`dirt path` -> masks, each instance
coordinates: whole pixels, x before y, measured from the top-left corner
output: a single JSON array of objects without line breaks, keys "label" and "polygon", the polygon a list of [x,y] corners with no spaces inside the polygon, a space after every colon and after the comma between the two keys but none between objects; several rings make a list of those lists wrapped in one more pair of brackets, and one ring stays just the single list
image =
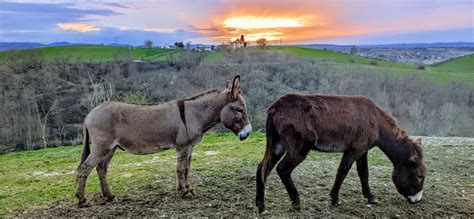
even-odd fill
[{"label": "dirt path", "polygon": [[[367,206],[360,189],[360,184],[354,167],[344,183],[340,195],[341,205],[335,208],[330,206],[329,191],[333,182],[340,156],[335,154],[323,159],[315,152],[294,171],[293,177],[301,196],[302,209],[298,212],[290,212],[290,202],[286,192],[277,175],[273,172],[268,180],[266,202],[269,216],[388,216],[393,217],[416,216],[465,216],[472,217],[474,213],[474,160],[473,156],[474,144],[462,143],[467,146],[443,143],[436,144],[432,143],[424,149],[429,174],[426,179],[424,196],[421,203],[411,206],[402,196],[398,194],[391,180],[391,165],[380,150],[374,149],[369,154],[370,186],[379,203],[373,206]],[[256,210],[254,206],[255,184],[255,162],[253,161],[233,172],[220,172],[218,166],[204,170],[192,171],[191,179],[196,189],[196,197],[184,200],[178,197],[174,188],[175,184],[175,175],[156,176],[155,182],[144,182],[146,188],[144,193],[132,191],[126,194],[119,194],[113,203],[101,204],[99,194],[88,195],[93,205],[88,208],[79,209],[74,205],[73,200],[67,200],[56,202],[42,208],[26,212],[22,216],[177,216],[257,216]]]}]

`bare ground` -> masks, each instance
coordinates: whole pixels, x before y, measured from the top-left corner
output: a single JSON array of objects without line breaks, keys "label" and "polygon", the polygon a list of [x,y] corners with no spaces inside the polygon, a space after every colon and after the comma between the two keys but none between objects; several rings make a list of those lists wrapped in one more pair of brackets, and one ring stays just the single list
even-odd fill
[{"label": "bare ground", "polygon": [[[313,152],[293,173],[293,178],[300,193],[302,208],[298,213],[290,210],[290,201],[284,188],[274,171],[268,179],[266,194],[266,203],[269,214],[264,216],[386,216],[395,217],[418,216],[463,216],[472,217],[474,213],[474,171],[473,144],[468,143],[464,146],[456,146],[440,143],[424,147],[424,150],[428,169],[423,200],[419,204],[411,205],[397,192],[391,180],[391,165],[379,149],[373,149],[369,154],[370,185],[373,193],[377,198],[378,204],[369,207],[361,193],[360,184],[354,167],[342,185],[340,196],[341,206],[331,208],[329,194],[340,157],[339,154],[330,155],[327,159],[321,159],[320,153]],[[227,162],[245,162],[242,167],[233,172],[226,172],[219,170],[219,166],[213,166],[206,169],[192,170],[191,179],[196,191],[196,196],[183,200],[176,194],[174,175],[155,175],[156,182],[144,182],[144,193],[132,190],[124,194],[116,194],[116,199],[110,203],[103,204],[99,194],[87,194],[93,206],[86,208],[77,208],[72,200],[59,201],[40,208],[24,212],[21,216],[98,216],[103,217],[128,216],[258,216],[254,203],[255,189],[255,162],[235,157]]]}]

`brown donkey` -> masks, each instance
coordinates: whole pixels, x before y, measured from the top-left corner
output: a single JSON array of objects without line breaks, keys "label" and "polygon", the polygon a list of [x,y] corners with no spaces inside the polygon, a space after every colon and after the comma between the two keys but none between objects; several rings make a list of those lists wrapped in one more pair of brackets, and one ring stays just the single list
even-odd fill
[{"label": "brown donkey", "polygon": [[[411,204],[421,201],[424,179],[426,171],[420,146],[421,142],[410,140],[405,132],[397,126],[396,120],[367,98],[355,96],[306,95],[298,94],[289,94],[282,97],[272,104],[268,110],[266,125],[267,146],[264,157],[257,169],[256,178],[257,183],[256,202],[260,213],[265,212],[264,193],[266,180],[273,167],[278,163],[277,172],[289,195],[295,210],[300,210],[300,201],[298,192],[291,177],[292,172],[306,157],[310,150],[315,150],[323,152],[342,152],[343,154],[330,195],[332,199],[332,205],[338,205],[338,194],[343,181],[355,161],[362,186],[362,192],[371,204],[375,198],[370,191],[368,181],[368,172],[367,151],[376,145],[386,154],[393,164],[394,168],[392,178],[399,193],[406,197]],[[280,160],[285,153],[284,159]]]},{"label": "brown donkey", "polygon": [[[247,115],[246,105],[240,89],[240,76],[236,76],[231,84],[228,80],[226,89],[222,91],[211,90],[187,99],[177,100],[155,105],[138,105],[115,102],[104,103],[91,111],[84,120],[84,147],[81,162],[77,170],[77,187],[76,196],[79,200],[79,207],[87,206],[84,191],[86,179],[95,166],[100,182],[102,194],[106,201],[112,201],[114,197],[108,187],[107,176],[108,165],[117,147],[133,154],[146,154],[155,153],[175,147],[177,152],[177,168],[178,188],[182,197],[189,195],[194,195],[193,188],[189,185],[188,176],[193,146],[200,142],[205,132],[220,122],[227,128],[234,132],[242,140],[246,139],[252,130]],[[89,147],[89,139],[93,146]]]}]

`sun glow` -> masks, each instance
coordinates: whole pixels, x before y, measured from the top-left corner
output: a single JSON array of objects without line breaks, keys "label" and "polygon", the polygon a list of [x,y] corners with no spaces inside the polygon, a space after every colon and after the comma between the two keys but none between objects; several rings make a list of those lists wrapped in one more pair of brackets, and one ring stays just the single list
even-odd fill
[{"label": "sun glow", "polygon": [[260,29],[281,28],[301,27],[305,26],[302,18],[294,18],[272,17],[268,17],[246,16],[239,17],[234,17],[228,18],[223,21],[223,27],[231,28],[244,29]]},{"label": "sun glow", "polygon": [[57,25],[61,30],[74,31],[83,33],[87,32],[91,32],[100,31],[100,28],[96,26],[90,24],[80,23],[58,23]]}]

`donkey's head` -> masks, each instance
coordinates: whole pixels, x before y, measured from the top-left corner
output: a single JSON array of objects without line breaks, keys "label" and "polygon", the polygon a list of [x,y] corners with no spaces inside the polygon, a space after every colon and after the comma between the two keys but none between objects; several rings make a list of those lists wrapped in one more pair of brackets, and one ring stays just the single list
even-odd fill
[{"label": "donkey's head", "polygon": [[426,170],[420,145],[421,145],[421,140],[418,139],[414,142],[408,142],[408,144],[413,144],[414,149],[411,153],[410,157],[406,160],[402,160],[398,165],[394,165],[394,169],[392,174],[392,178],[396,187],[400,194],[407,198],[410,203],[414,204],[421,201],[422,197],[424,180],[426,175]]},{"label": "donkey's head", "polygon": [[228,99],[227,103],[223,108],[220,114],[220,118],[224,126],[234,132],[238,136],[240,140],[245,140],[250,134],[252,128],[247,115],[247,110],[245,101],[242,95],[242,92],[240,88],[240,74],[234,77],[233,81],[227,81],[226,91],[224,91],[228,93]]}]

